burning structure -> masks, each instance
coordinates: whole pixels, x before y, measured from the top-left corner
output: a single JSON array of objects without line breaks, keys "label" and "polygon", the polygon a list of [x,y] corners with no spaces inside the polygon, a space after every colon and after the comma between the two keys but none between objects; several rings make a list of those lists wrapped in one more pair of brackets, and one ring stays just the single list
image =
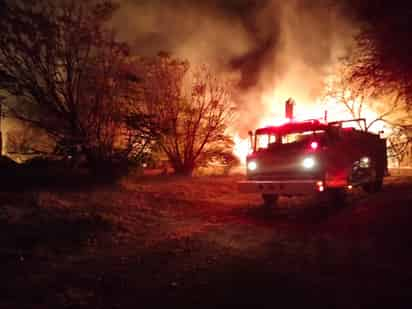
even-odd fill
[{"label": "burning structure", "polygon": [[[357,97],[344,89],[339,89],[337,93],[322,98],[324,90],[328,88],[325,84],[327,77],[339,75],[336,70],[340,58],[347,55],[356,33],[356,26],[337,2],[311,1],[296,0],[288,1],[271,0],[253,1],[202,1],[194,2],[186,0],[176,1],[155,1],[143,0],[138,2],[134,1],[124,1],[109,23],[118,30],[119,38],[129,42],[133,55],[150,56],[163,50],[194,65],[208,63],[220,73],[235,74],[239,79],[235,93],[236,110],[239,114],[239,121],[232,126],[230,133],[235,134],[236,148],[235,153],[244,160],[248,150],[248,141],[246,133],[249,126],[258,127],[280,124],[284,119],[276,120],[282,113],[283,103],[290,94],[298,100],[301,114],[296,114],[296,118],[310,118],[312,114],[318,115],[323,113],[326,108],[329,112],[328,117],[331,121],[346,118],[366,118],[365,126],[368,131],[379,132],[382,128],[382,113],[375,109],[360,102]],[[352,106],[359,106],[355,116],[343,117],[343,110],[353,114]],[[108,129],[108,135],[114,130]]]}]

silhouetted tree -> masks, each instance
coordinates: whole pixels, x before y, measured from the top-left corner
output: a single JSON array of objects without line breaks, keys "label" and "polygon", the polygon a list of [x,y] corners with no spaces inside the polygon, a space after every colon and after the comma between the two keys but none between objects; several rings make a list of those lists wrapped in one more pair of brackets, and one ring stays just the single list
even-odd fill
[{"label": "silhouetted tree", "polygon": [[412,3],[405,1],[365,0],[367,1],[350,1],[356,9],[357,16],[360,22],[360,30],[356,40],[356,47],[350,60],[351,76],[354,81],[361,84],[363,88],[374,89],[374,91],[387,95],[389,93],[400,96],[400,100],[404,101],[408,106],[412,106],[412,42],[410,38],[412,35]]},{"label": "silhouetted tree", "polygon": [[220,79],[205,65],[191,70],[188,62],[175,59],[166,54],[162,53],[154,59],[147,60],[143,63],[144,79],[143,84],[144,98],[147,114],[152,115],[161,131],[158,142],[161,148],[165,152],[177,174],[190,175],[196,167],[224,154],[233,147],[233,141],[226,133],[226,129],[232,118],[234,111],[231,99],[231,82]]},{"label": "silhouetted tree", "polygon": [[[402,163],[411,155],[410,151],[412,142],[412,126],[397,126],[392,129],[391,135],[388,138],[388,147],[389,157],[393,159],[397,164],[399,168]],[[410,156],[409,159],[410,162]]]},{"label": "silhouetted tree", "polygon": [[[365,118],[366,122],[358,122],[357,125],[361,130],[368,131],[378,122],[390,124],[392,127],[398,120],[399,113],[405,112],[405,107],[401,100],[399,95],[393,96],[383,96],[372,89],[362,87],[362,85],[353,81],[350,76],[351,72],[349,68],[343,65],[336,75],[329,79],[326,85],[324,94],[322,99],[325,103],[330,102],[334,102],[339,105],[342,105],[348,114],[354,119]],[[372,118],[370,112],[375,114]]]},{"label": "silhouetted tree", "polygon": [[[373,125],[381,123],[387,128],[388,152],[390,158],[394,158],[399,163],[404,159],[412,142],[412,120],[408,115],[408,109],[403,102],[399,93],[384,93],[374,88],[365,88],[363,82],[359,82],[353,79],[350,66],[343,66],[336,76],[327,83],[323,99],[324,103],[333,102],[338,105],[342,105],[351,117],[355,119],[360,118],[365,118],[366,122],[356,122],[359,129],[366,131],[373,130]],[[373,117],[370,112],[374,113]]]},{"label": "silhouetted tree", "polygon": [[[89,0],[82,1],[70,0],[55,1],[51,0],[29,1],[7,1],[4,5],[0,21],[0,89],[4,89],[13,100],[8,98],[6,108],[8,116],[14,117],[44,130],[56,141],[59,150],[66,152],[75,149],[85,153],[91,163],[110,160],[114,156],[120,155],[124,157],[128,155],[129,145],[119,144],[117,135],[125,124],[122,104],[128,91],[136,82],[136,77],[130,75],[127,64],[128,48],[126,44],[117,41],[112,31],[106,29],[105,25],[117,7],[111,1]],[[128,134],[140,134],[135,129]]]}]

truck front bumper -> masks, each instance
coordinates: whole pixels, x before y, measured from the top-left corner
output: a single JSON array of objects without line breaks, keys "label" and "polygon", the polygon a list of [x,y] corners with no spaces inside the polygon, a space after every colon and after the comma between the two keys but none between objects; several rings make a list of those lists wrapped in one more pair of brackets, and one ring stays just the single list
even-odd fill
[{"label": "truck front bumper", "polygon": [[323,186],[323,182],[319,180],[292,180],[278,181],[266,180],[262,181],[258,180],[247,180],[238,182],[239,191],[243,193],[256,193],[267,194],[290,195],[309,195],[322,190]]}]

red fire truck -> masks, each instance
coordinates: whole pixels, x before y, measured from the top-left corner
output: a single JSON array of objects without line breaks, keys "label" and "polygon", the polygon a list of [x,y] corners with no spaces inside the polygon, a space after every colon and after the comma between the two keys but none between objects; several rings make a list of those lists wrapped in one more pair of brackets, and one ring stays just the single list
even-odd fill
[{"label": "red fire truck", "polygon": [[[357,123],[365,123],[365,119],[357,119],[329,122],[322,120],[315,119],[302,121],[291,120],[282,125],[265,127],[249,133],[253,150],[247,158],[247,180],[239,182],[239,187],[242,192],[255,193],[260,193],[266,206],[276,205],[279,195],[292,196],[313,194],[317,193],[338,205],[343,202],[347,191],[357,186],[361,187],[368,192],[376,192],[382,188],[383,178],[387,173],[387,161],[386,140],[375,134],[361,130],[355,129]],[[355,126],[347,126],[354,122]]]}]

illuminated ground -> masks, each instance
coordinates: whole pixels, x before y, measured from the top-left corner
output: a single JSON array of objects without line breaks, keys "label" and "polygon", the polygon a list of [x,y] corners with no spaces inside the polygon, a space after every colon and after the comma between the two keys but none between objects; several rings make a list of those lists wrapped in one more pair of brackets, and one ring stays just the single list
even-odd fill
[{"label": "illuminated ground", "polygon": [[123,180],[119,185],[80,190],[50,192],[46,190],[20,193],[0,193],[0,271],[2,278],[0,285],[0,308],[139,308],[143,307],[188,305],[192,307],[243,304],[271,307],[300,307],[304,305],[337,308],[365,308],[383,304],[391,308],[411,305],[412,277],[412,176],[391,176],[386,180],[384,192],[370,196],[356,191],[351,195],[349,205],[342,209],[317,205],[315,200],[281,199],[279,208],[267,213],[261,210],[259,197],[237,194],[235,182],[240,177],[198,178],[189,181],[184,179],[147,177]]}]

